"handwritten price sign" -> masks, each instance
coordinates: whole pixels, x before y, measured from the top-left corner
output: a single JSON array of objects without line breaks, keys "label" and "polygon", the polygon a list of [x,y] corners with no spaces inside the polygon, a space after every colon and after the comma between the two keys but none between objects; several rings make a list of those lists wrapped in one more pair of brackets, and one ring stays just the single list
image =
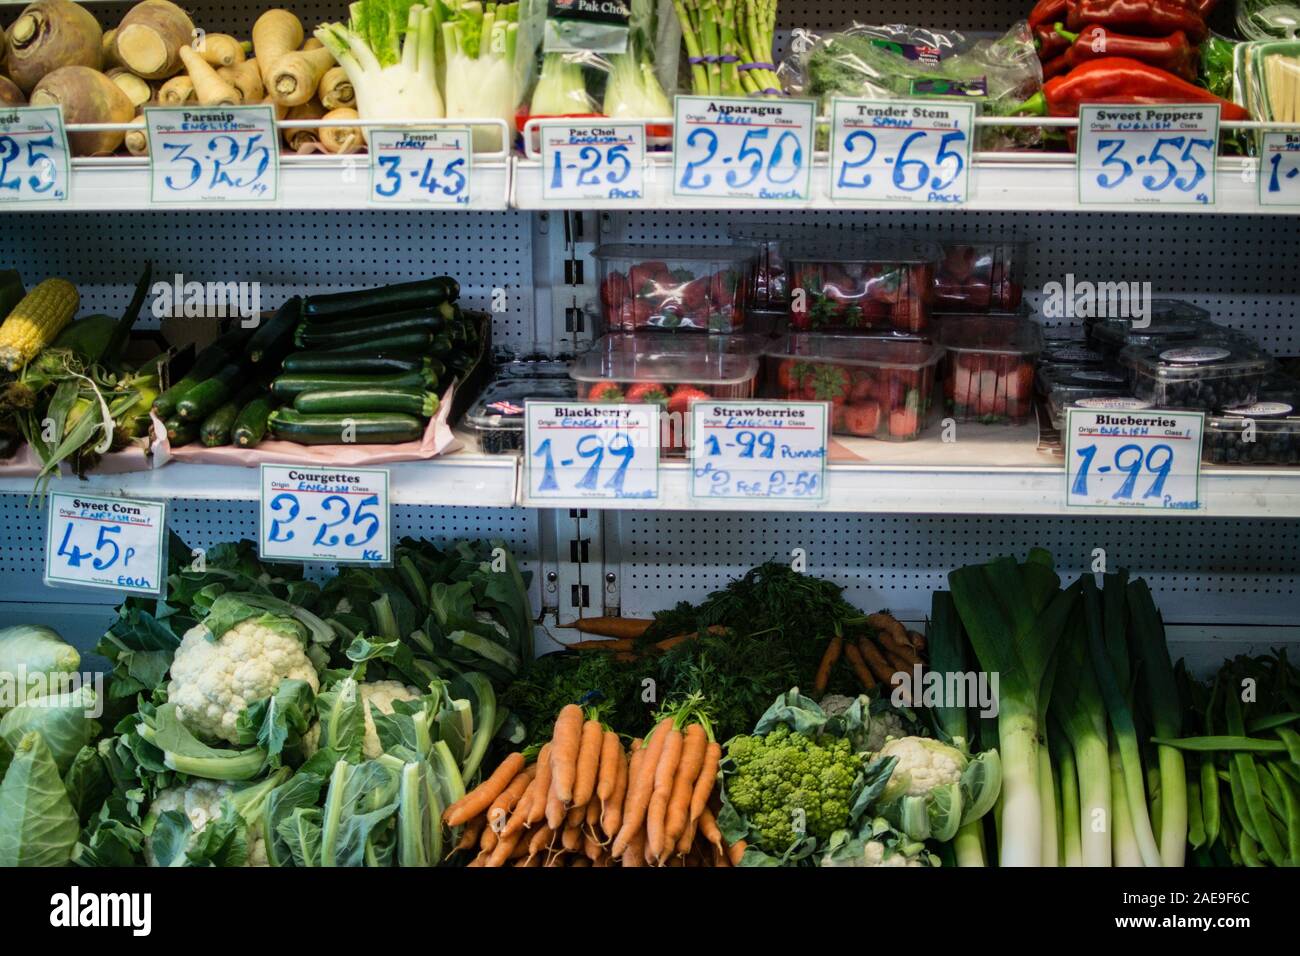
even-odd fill
[{"label": "handwritten price sign", "polygon": [[540,402],[526,402],[526,465],[529,496],[535,499],[601,500],[658,498],[659,420],[660,407],[653,404],[595,404]]},{"label": "handwritten price sign", "polygon": [[269,465],[261,465],[261,497],[259,529],[259,554],[264,560],[381,564],[391,563],[391,527],[389,501],[389,472],[385,469],[348,469]]},{"label": "handwritten price sign", "polygon": [[815,106],[814,100],[761,100],[679,96],[675,98],[675,136],[673,166],[674,195],[681,197],[715,197],[796,202],[809,200]]},{"label": "handwritten price sign", "polygon": [[816,501],[824,497],[827,444],[827,403],[815,402],[696,401],[691,407],[694,444],[692,467],[692,496],[698,498],[765,498]]},{"label": "handwritten price sign", "polygon": [[969,197],[970,156],[976,107],[972,104],[898,101],[874,101],[835,98],[832,105],[831,196],[837,200],[959,204]]},{"label": "handwritten price sign", "polygon": [[1117,507],[1191,510],[1199,508],[1199,480],[1204,414],[1195,412],[1096,410],[1067,408],[1066,443],[1067,507]]},{"label": "handwritten price sign", "polygon": [[1263,133],[1261,145],[1261,167],[1258,179],[1260,205],[1300,205],[1300,134],[1279,132]]},{"label": "handwritten price sign", "polygon": [[645,194],[645,130],[641,124],[609,122],[598,123],[547,122],[540,124],[539,131],[543,168],[543,197],[548,200],[640,200]]},{"label": "handwritten price sign", "polygon": [[159,595],[165,576],[164,553],[165,503],[59,493],[49,495],[45,582],[50,585],[64,585]]},{"label": "handwritten price sign", "polygon": [[1215,197],[1216,167],[1220,112],[1217,104],[1145,106],[1084,106],[1080,107],[1078,146],[1079,203],[1128,203],[1182,205],[1214,205]]},{"label": "handwritten price sign", "polygon": [[17,108],[0,110],[0,202],[49,202],[67,200],[69,193],[69,150],[60,108],[55,107]]},{"label": "handwritten price sign", "polygon": [[238,106],[206,108],[146,108],[145,115],[150,154],[152,202],[159,203],[207,201],[274,202],[278,194],[278,138],[271,106]]},{"label": "handwritten price sign", "polygon": [[469,128],[449,128],[426,132],[407,130],[372,130],[368,137],[371,162],[371,201],[378,203],[426,203],[440,205],[468,205],[470,200],[470,180],[472,161],[472,135]]}]

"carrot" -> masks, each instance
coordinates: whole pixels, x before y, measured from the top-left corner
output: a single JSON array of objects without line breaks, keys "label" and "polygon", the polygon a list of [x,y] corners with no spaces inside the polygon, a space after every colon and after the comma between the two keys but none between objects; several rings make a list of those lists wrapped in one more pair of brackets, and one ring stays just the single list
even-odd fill
[{"label": "carrot", "polygon": [[639,765],[634,766],[635,772],[629,774],[628,789],[624,803],[621,825],[610,853],[616,858],[620,858],[632,840],[644,827],[645,816],[653,789],[656,765],[663,750],[666,738],[672,727],[672,718],[664,718],[655,728],[645,745],[639,752],[643,755]]},{"label": "carrot", "polygon": [[645,832],[641,827],[632,838],[620,857],[623,867],[644,867]]},{"label": "carrot", "polygon": [[919,652],[925,650],[926,646],[926,638],[922,633],[912,630],[907,630],[907,636],[912,647]]},{"label": "carrot", "polygon": [[629,638],[619,639],[601,638],[592,640],[586,640],[564,645],[566,649],[580,651],[634,651],[635,644],[634,640]]},{"label": "carrot", "polygon": [[700,831],[706,839],[715,849],[718,857],[725,857],[725,851],[721,834],[712,811],[706,808],[700,819]]},{"label": "carrot", "polygon": [[700,774],[696,781],[690,804],[690,820],[693,825],[697,823],[705,808],[716,784],[717,773],[722,755],[722,746],[715,741],[710,741],[706,749],[704,764]]},{"label": "carrot", "polygon": [[547,845],[555,833],[549,826],[542,826],[533,833],[529,841],[528,848],[528,852],[530,857],[541,852]]},{"label": "carrot", "polygon": [[575,803],[567,812],[564,822],[565,827],[576,826],[580,825],[585,821],[587,813],[587,805]]},{"label": "carrot", "polygon": [[[855,663],[854,668],[867,689],[874,687],[876,679],[888,684],[892,676],[893,670],[875,645],[865,637],[860,637],[856,646],[858,652],[857,659],[869,668],[868,676],[874,675],[871,684],[867,684],[861,669]],[[853,657],[848,653],[854,646],[850,644],[846,649],[846,656]]]},{"label": "carrot", "polygon": [[575,629],[582,633],[612,638],[621,638],[634,639],[642,636],[654,622],[652,619],[645,619],[618,617],[597,617],[593,618],[580,618],[571,624],[558,626]]},{"label": "carrot", "polygon": [[485,857],[481,854],[472,859],[467,866],[470,867],[483,867],[485,864]]},{"label": "carrot", "polygon": [[900,622],[890,613],[886,611],[881,611],[867,616],[865,622],[868,627],[889,634],[891,638],[901,643],[905,643],[907,639],[906,630]]},{"label": "carrot", "polygon": [[512,867],[523,868],[536,868],[544,865],[540,857],[534,857],[527,856],[515,858],[512,863]]},{"label": "carrot", "polygon": [[503,833],[493,849],[485,865],[489,867],[502,867],[511,857],[515,850],[521,843],[522,832],[517,832],[508,835]]},{"label": "carrot", "polygon": [[519,803],[529,784],[535,776],[535,769],[530,767],[513,779],[505,791],[495,799],[486,812],[486,818],[491,825],[499,829],[504,826],[509,815]]},{"label": "carrot", "polygon": [[499,832],[493,827],[490,826],[485,828],[480,837],[479,844],[481,854],[485,856],[491,853],[499,839]]},{"label": "carrot", "polygon": [[509,858],[513,860],[524,858],[527,856],[528,844],[524,839],[523,841],[522,835],[511,851]]},{"label": "carrot", "polygon": [[572,868],[583,868],[592,866],[592,861],[585,857],[577,857],[568,865]]},{"label": "carrot", "polygon": [[883,647],[884,652],[887,659],[896,672],[900,671],[911,673],[915,665],[919,664],[919,658],[909,647],[905,651],[890,647]]},{"label": "carrot", "polygon": [[684,856],[689,853],[697,832],[698,821],[688,819],[687,825],[677,841],[676,848],[676,852],[680,855]]},{"label": "carrot", "polygon": [[321,48],[307,51],[294,51],[281,56],[271,69],[269,82],[265,83],[267,89],[278,103],[290,107],[303,104],[313,98],[326,71],[335,65],[334,57],[327,49]]},{"label": "carrot", "polygon": [[[661,651],[667,651],[687,640],[696,640],[700,636],[698,631],[691,631],[677,634],[656,642],[654,646]],[[723,636],[731,633],[731,628],[724,625],[711,625],[705,630],[710,635]]]},{"label": "carrot", "polygon": [[[524,794],[503,829],[501,834],[517,832],[539,821],[544,813],[546,795],[541,789],[541,772],[528,785]],[[534,819],[534,811],[537,815]]]},{"label": "carrot", "polygon": [[612,731],[603,731],[597,781],[595,793],[602,808],[612,795],[618,777],[618,763],[622,758],[622,748],[617,734]]},{"label": "carrot", "polygon": [[584,832],[582,838],[582,851],[585,858],[593,862],[599,858],[603,852],[603,846],[589,833]]},{"label": "carrot", "polygon": [[486,817],[479,817],[470,821],[465,827],[459,840],[454,849],[458,851],[471,849],[478,845],[487,823]]},{"label": "carrot", "polygon": [[257,19],[252,29],[253,50],[262,73],[264,85],[271,86],[270,77],[278,60],[283,56],[298,49],[302,45],[305,34],[301,21],[296,15],[286,9],[273,9],[265,12]]},{"label": "carrot", "polygon": [[604,742],[604,728],[598,720],[587,720],[582,728],[572,802],[576,805],[584,805],[591,801],[594,794]]},{"label": "carrot", "polygon": [[681,762],[684,745],[684,734],[674,727],[668,735],[655,770],[653,790],[646,816],[647,848],[648,860],[662,860],[666,854],[666,835],[665,824],[668,805],[673,789],[677,769]]},{"label": "carrot", "polygon": [[201,106],[218,106],[239,105],[243,103],[243,96],[236,87],[219,76],[213,67],[205,61],[189,45],[180,47],[180,57],[193,84],[196,99]]},{"label": "carrot", "polygon": [[546,799],[545,808],[545,818],[548,826],[557,831],[563,829],[567,813],[563,803],[559,798],[556,792],[553,774],[551,789]]},{"label": "carrot", "polygon": [[640,765],[636,755],[640,750],[641,740],[633,740],[631,761],[620,752],[614,789],[602,808],[601,827],[607,839],[614,839],[620,827],[623,815],[623,808],[631,769]]},{"label": "carrot", "polygon": [[541,748],[536,762],[537,774],[535,778],[536,792],[533,800],[528,809],[527,820],[527,825],[531,826],[542,820],[545,814],[547,797],[550,791],[552,775],[552,765],[551,761],[552,743],[548,742]]},{"label": "carrot", "polygon": [[562,845],[566,851],[575,852],[581,850],[582,844],[582,835],[580,826],[576,826],[566,827],[562,832],[561,837]]},{"label": "carrot", "polygon": [[685,731],[681,756],[673,781],[666,810],[664,835],[660,847],[660,858],[665,857],[673,850],[688,825],[690,807],[696,782],[704,769],[708,744],[707,732],[702,724],[692,722]]},{"label": "carrot", "polygon": [[552,737],[552,789],[565,807],[573,803],[574,791],[583,727],[583,709],[575,704],[569,704],[562,708],[556,719]]},{"label": "carrot", "polygon": [[525,758],[521,752],[513,752],[506,757],[489,778],[449,807],[444,814],[444,820],[448,826],[460,826],[473,817],[486,812],[491,805],[507,788],[514,779],[524,770]]},{"label": "carrot", "polygon": [[844,654],[856,676],[866,690],[870,690],[876,685],[876,681],[872,674],[872,670],[868,669],[862,650],[852,642],[845,642]]},{"label": "carrot", "polygon": [[740,840],[730,846],[728,850],[727,856],[729,863],[733,866],[739,866],[742,858],[747,847],[747,841]]},{"label": "carrot", "polygon": [[818,667],[815,677],[813,690],[815,697],[820,697],[825,693],[832,669],[842,653],[844,641],[842,635],[837,634],[830,641]]}]

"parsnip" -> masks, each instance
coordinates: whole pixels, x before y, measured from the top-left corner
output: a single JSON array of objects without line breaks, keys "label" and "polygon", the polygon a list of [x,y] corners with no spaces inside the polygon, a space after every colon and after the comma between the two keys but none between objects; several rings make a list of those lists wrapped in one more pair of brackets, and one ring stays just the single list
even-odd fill
[{"label": "parsnip", "polygon": [[204,106],[217,106],[240,105],[243,101],[242,95],[236,87],[219,76],[213,68],[195,51],[189,45],[181,48],[180,55],[193,86],[198,103]]},{"label": "parsnip", "polygon": [[[322,146],[327,152],[335,154],[349,154],[359,152],[365,144],[360,128],[346,127],[320,127],[319,136]],[[329,112],[321,119],[330,120],[353,120],[360,118],[356,110],[348,108],[339,108]]]}]

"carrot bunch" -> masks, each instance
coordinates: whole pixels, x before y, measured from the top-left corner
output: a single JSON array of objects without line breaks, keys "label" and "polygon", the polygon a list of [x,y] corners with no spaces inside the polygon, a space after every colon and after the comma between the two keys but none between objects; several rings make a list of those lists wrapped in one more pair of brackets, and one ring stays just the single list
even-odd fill
[{"label": "carrot bunch", "polygon": [[[698,631],[678,633],[654,642],[647,642],[643,640],[646,633],[655,622],[651,619],[608,617],[578,619],[574,624],[561,626],[575,629],[584,634],[592,635],[593,639],[579,641],[564,645],[568,650],[607,652],[612,654],[616,659],[630,661],[644,656],[665,652],[686,641],[696,639],[700,636]],[[713,635],[725,635],[731,633],[731,629],[721,625],[712,625],[706,630]]]},{"label": "carrot bunch", "polygon": [[728,848],[717,825],[713,798],[721,750],[696,699],[665,714],[645,741],[636,738],[626,750],[619,735],[572,703],[564,707],[557,717],[551,740],[540,747],[531,763],[524,753],[511,753],[482,784],[446,810],[444,820],[451,827],[465,827],[456,849],[477,852],[469,866],[726,866],[743,853],[743,845]]},{"label": "carrot bunch", "polygon": [[[892,688],[899,673],[911,675],[916,664],[924,665],[925,637],[917,632],[909,631],[886,610],[864,617],[860,622],[874,633],[860,634],[856,638],[837,633],[829,642],[814,679],[814,696],[819,697],[824,694],[834,669],[842,658],[846,660],[865,691],[870,692],[880,683]],[[851,620],[843,623],[850,625],[857,622]]]}]

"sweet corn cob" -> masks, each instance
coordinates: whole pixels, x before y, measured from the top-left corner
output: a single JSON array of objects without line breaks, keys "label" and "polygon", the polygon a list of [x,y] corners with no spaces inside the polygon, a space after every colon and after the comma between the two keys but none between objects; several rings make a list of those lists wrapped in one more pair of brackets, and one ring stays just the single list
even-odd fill
[{"label": "sweet corn cob", "polygon": [[75,314],[79,305],[79,295],[75,286],[64,279],[51,278],[43,281],[31,290],[13,309],[0,327],[0,366],[11,373],[19,371],[59,334]]}]

